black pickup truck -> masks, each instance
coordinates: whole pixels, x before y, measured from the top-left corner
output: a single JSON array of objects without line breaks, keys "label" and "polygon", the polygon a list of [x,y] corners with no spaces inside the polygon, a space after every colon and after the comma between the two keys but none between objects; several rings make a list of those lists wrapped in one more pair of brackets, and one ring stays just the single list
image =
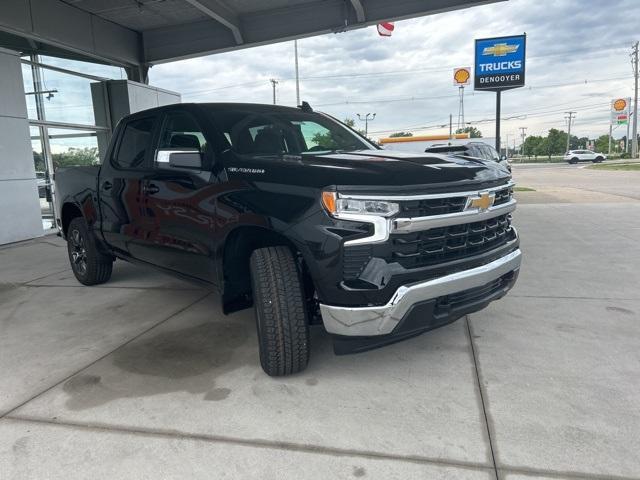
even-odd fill
[{"label": "black pickup truck", "polygon": [[385,151],[345,125],[305,104],[297,108],[249,104],[180,104],[139,112],[120,121],[101,166],[60,169],[55,175],[59,227],[68,244],[70,263],[77,280],[87,286],[109,281],[115,258],[147,264],[181,277],[213,286],[220,292],[225,313],[255,306],[261,366],[268,375],[288,375],[305,369],[309,359],[309,325],[320,324],[332,335],[336,354],[356,352],[391,343],[449,323],[505,295],[517,280],[521,259],[518,236],[510,221],[516,203],[510,174],[505,168],[462,157]]}]

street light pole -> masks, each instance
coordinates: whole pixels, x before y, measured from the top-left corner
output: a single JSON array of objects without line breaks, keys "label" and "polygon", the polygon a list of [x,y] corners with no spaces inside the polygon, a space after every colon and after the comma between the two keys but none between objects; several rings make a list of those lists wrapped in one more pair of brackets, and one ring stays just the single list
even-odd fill
[{"label": "street light pole", "polygon": [[[368,122],[374,120],[376,116],[376,113],[370,114],[372,113],[366,113],[366,115],[362,116],[360,113],[356,114],[359,120],[365,122],[365,137],[368,137]],[[372,115],[370,120],[370,115]]]},{"label": "street light pole", "polygon": [[273,96],[273,103],[275,106],[276,102],[276,86],[278,83],[278,81],[274,79],[270,79],[271,84],[272,82]]},{"label": "street light pole", "polygon": [[297,106],[301,105],[300,98],[299,75],[298,52],[298,47],[297,40],[294,40],[295,65],[295,74],[296,96],[296,106]]}]

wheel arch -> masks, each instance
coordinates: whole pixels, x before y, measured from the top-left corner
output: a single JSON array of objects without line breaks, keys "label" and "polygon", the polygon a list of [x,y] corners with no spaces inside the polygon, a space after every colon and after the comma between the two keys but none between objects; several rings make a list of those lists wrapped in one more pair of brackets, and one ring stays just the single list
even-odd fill
[{"label": "wheel arch", "polygon": [[251,284],[250,261],[251,253],[256,249],[274,246],[286,246],[291,250],[298,262],[298,266],[306,289],[312,286],[312,282],[304,261],[302,254],[293,241],[282,233],[260,226],[240,226],[229,233],[225,240],[220,262],[219,262],[223,310],[225,314],[231,313],[245,308],[249,308],[252,304],[251,293]]},{"label": "wheel arch", "polygon": [[79,217],[83,217],[83,214],[79,206],[72,202],[65,202],[61,209],[61,219],[62,233],[64,238],[66,238],[68,230],[69,225],[73,219]]}]

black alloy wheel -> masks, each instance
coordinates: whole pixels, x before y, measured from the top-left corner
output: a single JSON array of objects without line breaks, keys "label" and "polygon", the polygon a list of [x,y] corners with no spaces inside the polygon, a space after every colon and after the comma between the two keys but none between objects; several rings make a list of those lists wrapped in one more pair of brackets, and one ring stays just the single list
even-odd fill
[{"label": "black alloy wheel", "polygon": [[84,285],[94,285],[106,282],[110,277],[112,272],[113,258],[110,256],[100,252],[92,231],[90,231],[84,218],[77,217],[70,222],[67,233],[67,245],[70,264],[73,272],[77,280]]},{"label": "black alloy wheel", "polygon": [[87,258],[85,238],[78,228],[71,231],[69,240],[71,244],[70,255],[71,255],[72,267],[79,275],[86,276],[87,270]]}]

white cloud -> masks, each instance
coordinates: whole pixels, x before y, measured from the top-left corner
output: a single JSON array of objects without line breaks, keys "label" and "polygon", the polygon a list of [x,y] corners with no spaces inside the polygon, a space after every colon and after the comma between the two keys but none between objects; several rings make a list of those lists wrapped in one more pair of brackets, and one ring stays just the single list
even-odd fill
[{"label": "white cloud", "polygon": [[[391,38],[379,38],[374,27],[340,34],[330,34],[299,41],[302,99],[339,118],[356,117],[356,113],[376,112],[377,116],[369,130],[380,132],[409,129],[421,131],[415,127],[446,123],[450,113],[457,117],[457,93],[451,82],[452,66],[472,66],[473,39],[527,32],[527,87],[503,93],[503,117],[520,116],[503,122],[503,136],[516,134],[518,127],[527,125],[529,134],[541,133],[552,127],[565,128],[563,110],[577,110],[574,133],[591,137],[607,132],[608,102],[613,96],[629,96],[633,87],[629,59],[630,45],[637,37],[638,0],[582,1],[577,0],[549,1],[512,0],[505,2],[399,22]],[[183,93],[183,101],[234,101],[271,103],[271,78],[278,78],[278,103],[293,105],[295,101],[293,45],[288,42],[155,66],[150,74],[152,84]],[[494,117],[494,94],[468,90],[465,100],[467,122]],[[493,122],[477,124],[487,137],[493,135]]]}]

